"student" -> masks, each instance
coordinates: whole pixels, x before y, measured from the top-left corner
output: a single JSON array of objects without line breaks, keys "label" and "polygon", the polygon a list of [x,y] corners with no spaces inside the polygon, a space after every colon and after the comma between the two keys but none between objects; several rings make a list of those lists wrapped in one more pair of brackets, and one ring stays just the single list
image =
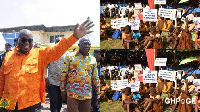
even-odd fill
[{"label": "student", "polygon": [[[190,81],[187,79],[186,78],[184,86],[181,88],[181,93],[179,97],[180,99],[184,99],[185,102],[187,98],[191,98],[190,99],[192,98],[190,94],[191,94],[191,93],[195,88],[192,81]],[[177,112],[192,112],[192,106],[194,105],[185,103],[179,103],[177,110]]]},{"label": "student", "polygon": [[[131,101],[132,98],[131,98],[131,88],[128,87],[125,88],[125,91],[122,93],[122,103],[123,103],[122,107],[124,110],[127,110],[129,112],[128,108],[129,109],[129,107],[130,107],[131,110],[133,108],[133,104],[138,104],[137,102]],[[130,105],[130,106],[129,106]]]},{"label": "student", "polygon": [[170,46],[173,50],[174,49],[177,47],[178,43],[178,38],[179,40],[178,36],[180,33],[180,27],[178,27],[174,29],[172,33],[170,33],[168,39],[167,38],[167,43],[172,42]]},{"label": "student", "polygon": [[171,26],[172,28],[173,23],[169,18],[165,19],[167,18],[164,18],[164,22],[161,35],[163,44],[164,47],[162,48],[166,48],[167,47],[166,42],[168,37],[169,37]]},{"label": "student", "polygon": [[[126,27],[125,25],[125,36],[122,38],[123,44],[122,44],[126,50],[128,48],[133,48],[134,46],[134,44],[131,38],[132,38],[131,33],[131,28],[128,24]],[[129,46],[127,46],[127,43],[129,43]]]},{"label": "student", "polygon": [[179,38],[179,43],[177,47],[177,49],[192,49],[193,47],[192,34],[191,36],[190,30],[194,29],[191,27],[195,27],[193,26],[189,27],[188,24],[188,18],[186,18],[185,21],[185,25],[182,26],[181,29],[182,30],[180,40]]},{"label": "student", "polygon": [[[158,101],[161,100],[160,94],[159,96],[156,92],[156,89],[155,88],[151,88],[150,91],[150,97],[149,98],[145,98],[145,99],[140,105],[144,104],[143,107],[145,108],[144,111],[145,112],[147,112],[151,109],[152,105],[154,109],[154,106],[159,107],[155,105],[152,104],[154,104]],[[157,108],[156,112],[161,112],[162,110],[162,108]]]},{"label": "student", "polygon": [[153,27],[151,28],[150,29],[150,33],[149,31],[150,36],[146,36],[145,38],[145,42],[144,42],[143,46],[145,46],[145,48],[150,48],[153,44],[153,48],[156,49],[161,49],[162,47],[162,40],[160,34],[156,34],[156,29],[157,28]]}]

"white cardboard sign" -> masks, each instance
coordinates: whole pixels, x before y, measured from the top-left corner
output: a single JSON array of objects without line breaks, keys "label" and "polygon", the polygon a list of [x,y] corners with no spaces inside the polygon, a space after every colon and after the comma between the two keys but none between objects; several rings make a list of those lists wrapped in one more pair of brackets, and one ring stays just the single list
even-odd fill
[{"label": "white cardboard sign", "polygon": [[142,9],[142,4],[140,3],[134,3],[135,7],[135,9]]},{"label": "white cardboard sign", "polygon": [[160,70],[159,73],[159,77],[162,79],[171,80],[169,81],[174,81],[175,80],[175,76],[174,71],[162,70]]},{"label": "white cardboard sign", "polygon": [[157,71],[151,71],[147,72],[149,71],[144,71],[143,74],[143,83],[157,83]]},{"label": "white cardboard sign", "polygon": [[139,82],[129,83],[129,87],[131,88],[131,92],[139,92],[139,90],[140,82],[138,81]]},{"label": "white cardboard sign", "polygon": [[115,19],[111,20],[111,28],[117,28],[117,21],[118,20]]},{"label": "white cardboard sign", "polygon": [[118,90],[118,88],[117,81],[115,80],[111,80],[111,90]]},{"label": "white cardboard sign", "polygon": [[129,24],[128,22],[128,18],[117,18],[117,27],[119,28],[120,27],[124,27]]},{"label": "white cardboard sign", "polygon": [[156,22],[157,20],[157,9],[153,9],[147,10],[149,9],[143,9],[143,21],[147,21]]},{"label": "white cardboard sign", "polygon": [[167,58],[156,58],[155,63],[154,61],[154,66],[166,66]]},{"label": "white cardboard sign", "polygon": [[139,30],[139,27],[140,21],[138,17],[136,17],[135,21],[130,22],[131,30]]},{"label": "white cardboard sign", "polygon": [[155,4],[166,4],[166,0],[155,0],[154,3]]},{"label": "white cardboard sign", "polygon": [[176,15],[176,9],[169,9],[159,8],[159,16],[162,17],[166,18],[175,19]]},{"label": "white cardboard sign", "polygon": [[141,64],[134,64],[135,70],[140,70],[138,71],[142,70],[142,68]]}]

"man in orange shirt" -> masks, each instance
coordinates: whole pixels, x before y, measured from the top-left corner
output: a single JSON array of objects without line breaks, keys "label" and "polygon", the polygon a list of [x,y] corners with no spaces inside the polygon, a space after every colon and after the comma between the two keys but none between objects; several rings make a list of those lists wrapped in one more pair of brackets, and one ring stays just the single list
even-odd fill
[{"label": "man in orange shirt", "polygon": [[18,41],[18,46],[13,50],[8,52],[5,57],[0,71],[0,97],[2,97],[2,99],[6,99],[9,103],[9,107],[6,107],[6,109],[11,110],[13,110],[21,112],[40,112],[41,110],[41,102],[45,103],[45,77],[44,72],[46,67],[48,63],[58,60],[74,43],[85,35],[90,33],[93,31],[87,31],[93,26],[91,21],[90,23],[88,19],[85,22],[80,25],[78,23],[75,27],[73,35],[72,35],[67,38],[63,38],[60,42],[53,46],[48,46],[45,48],[39,47],[41,48],[32,48],[33,36],[32,32],[30,30],[24,29],[19,32]]}]

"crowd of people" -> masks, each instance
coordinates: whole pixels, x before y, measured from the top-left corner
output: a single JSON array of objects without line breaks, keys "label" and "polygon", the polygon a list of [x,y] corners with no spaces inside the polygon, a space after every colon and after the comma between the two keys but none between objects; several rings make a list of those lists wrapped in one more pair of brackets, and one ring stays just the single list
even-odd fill
[{"label": "crowd of people", "polygon": [[[45,103],[45,90],[47,85],[48,93],[50,100],[50,112],[60,112],[62,105],[63,101],[67,103],[67,112],[99,112],[100,95],[100,84],[98,70],[100,58],[100,50],[95,48],[94,52],[94,56],[89,53],[91,45],[90,39],[85,37],[83,39],[82,37],[92,32],[87,30],[94,26],[92,21],[87,20],[81,24],[82,25],[77,24],[72,35],[67,38],[61,37],[56,38],[56,43],[52,46],[41,47],[37,45],[33,47],[33,35],[31,31],[27,29],[23,29],[19,31],[18,39],[15,44],[15,48],[11,50],[11,45],[6,42],[5,47],[6,52],[1,55],[0,86],[0,111],[7,112],[7,111],[22,112],[42,112],[41,103]],[[76,52],[66,54],[66,51],[79,40],[78,47],[79,45],[79,50]],[[45,69],[49,72],[45,74]],[[47,64],[48,66],[48,71],[47,68]]]},{"label": "crowd of people", "polygon": [[[111,22],[106,21],[109,19],[128,18],[128,22],[134,21],[143,10],[144,9],[150,9],[147,3],[143,1],[139,1],[142,6],[138,14],[133,14],[136,13],[134,5],[135,2],[115,3],[117,2],[103,2],[101,8],[102,6],[102,11],[100,15],[101,40],[107,39],[109,41],[115,39],[122,39],[122,46],[126,49],[141,49],[145,48],[164,49],[168,48],[171,49],[199,49],[200,47],[199,43],[200,29],[200,20],[198,20],[200,16],[200,3],[196,0],[189,1],[181,4],[178,4],[179,1],[174,2],[166,0],[168,2],[164,5],[155,5],[155,9],[159,10],[160,8],[167,9],[176,9],[183,10],[181,17],[174,19],[161,17],[158,13],[157,21],[143,21],[143,18],[140,18],[139,30],[131,30],[131,25],[126,26],[118,28],[111,28]],[[127,10],[121,10],[125,8]]]},{"label": "crowd of people", "polygon": [[[139,76],[143,76],[144,71],[151,71],[148,65],[147,58],[144,50],[117,50],[101,50],[101,63],[100,84],[101,92],[100,96],[102,101],[112,102],[116,100],[122,101],[122,108],[127,111],[144,112],[162,112],[168,110],[175,112],[175,111],[180,112],[197,112],[200,110],[199,105],[199,101],[200,91],[198,90],[198,86],[194,83],[196,79],[200,79],[200,68],[198,59],[184,64],[179,63],[184,59],[190,57],[198,57],[200,50],[162,50],[164,49],[157,50],[157,58],[167,58],[166,66],[159,66],[155,67],[155,71],[157,71],[158,75],[157,83],[143,83],[143,80],[139,79]],[[134,83],[139,81],[140,85],[139,86],[139,91],[131,92],[131,87],[127,86],[128,87],[118,90],[112,90],[111,81],[116,80],[126,80],[127,78],[128,83]],[[159,76],[159,70],[176,71],[181,71],[181,77],[177,77],[174,81],[163,79]],[[170,104],[166,103],[165,98],[176,98],[185,99],[190,98],[195,100],[195,103],[191,104],[174,103]],[[135,64],[141,64],[143,70],[135,70]]]}]

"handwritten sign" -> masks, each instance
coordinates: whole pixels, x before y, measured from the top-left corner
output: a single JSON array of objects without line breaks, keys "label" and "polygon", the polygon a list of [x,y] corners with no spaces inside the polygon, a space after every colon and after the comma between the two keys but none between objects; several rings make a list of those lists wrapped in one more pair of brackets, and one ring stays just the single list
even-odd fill
[{"label": "handwritten sign", "polygon": [[143,21],[147,21],[156,22],[157,20],[157,9],[153,9],[149,10],[148,9],[144,9],[143,12]]},{"label": "handwritten sign", "polygon": [[117,80],[118,87],[120,90],[126,88],[128,85],[128,80],[126,79],[122,80]]},{"label": "handwritten sign", "polygon": [[154,3],[155,4],[166,4],[166,0],[155,0]]},{"label": "handwritten sign", "polygon": [[110,23],[111,23],[111,28],[117,28],[117,20],[116,19],[112,19]]},{"label": "handwritten sign", "polygon": [[166,66],[167,58],[156,58],[155,63],[154,61],[154,66]]},{"label": "handwritten sign", "polygon": [[147,72],[149,71],[144,71],[143,74],[143,83],[157,83],[157,71],[153,71]]},{"label": "handwritten sign", "polygon": [[159,72],[159,77],[162,79],[171,80],[169,81],[174,81],[175,80],[174,73],[173,71],[161,70]]},{"label": "handwritten sign", "polygon": [[169,9],[159,8],[159,16],[162,17],[166,18],[175,19],[176,15],[176,9]]},{"label": "handwritten sign", "polygon": [[138,17],[136,17],[135,21],[130,22],[131,30],[139,30],[139,27],[140,21]]},{"label": "handwritten sign", "polygon": [[129,87],[131,88],[131,92],[139,92],[139,90],[140,82],[138,81],[139,82],[129,83]]},{"label": "handwritten sign", "polygon": [[117,18],[117,26],[120,27],[126,27],[124,26],[128,25],[128,18]]},{"label": "handwritten sign", "polygon": [[142,68],[141,64],[134,64],[135,70],[142,70]]},{"label": "handwritten sign", "polygon": [[115,80],[111,80],[111,89],[114,90],[118,90],[118,88],[117,81]]},{"label": "handwritten sign", "polygon": [[135,9],[142,9],[142,4],[140,3],[134,3],[135,7]]}]

